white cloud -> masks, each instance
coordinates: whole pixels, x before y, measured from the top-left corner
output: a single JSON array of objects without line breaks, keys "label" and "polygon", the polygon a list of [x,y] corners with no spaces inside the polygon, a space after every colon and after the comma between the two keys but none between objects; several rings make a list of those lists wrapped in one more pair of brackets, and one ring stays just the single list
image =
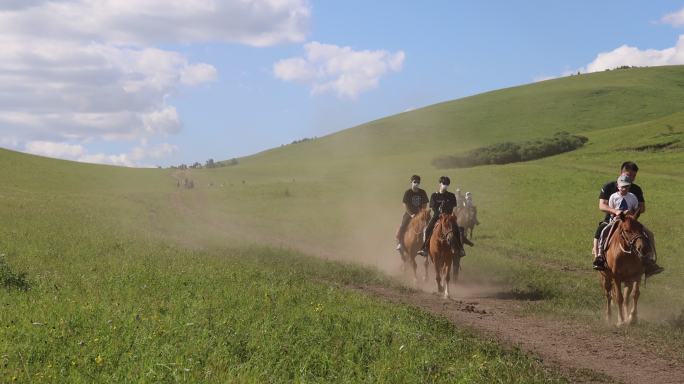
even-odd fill
[{"label": "white cloud", "polygon": [[130,167],[143,166],[151,166],[144,163],[149,160],[157,160],[165,158],[176,152],[178,148],[176,146],[166,143],[150,146],[144,143],[125,153],[115,154],[96,153],[94,154],[88,153],[87,149],[81,144],[71,144],[63,142],[37,141],[26,142],[24,150],[26,152],[38,155],[90,163],[98,163]]},{"label": "white cloud", "polygon": [[85,150],[83,146],[64,143],[43,141],[33,141],[27,143],[25,150],[30,153],[43,156],[72,159],[79,158],[85,154]]},{"label": "white cloud", "polygon": [[677,42],[674,47],[666,48],[661,50],[655,49],[642,49],[626,45],[623,45],[611,51],[599,53],[594,60],[585,66],[572,70],[566,70],[557,76],[539,76],[532,79],[536,82],[572,75],[578,73],[586,73],[603,71],[607,69],[614,69],[623,66],[627,66],[648,67],[653,66],[676,65],[684,64],[684,35],[680,35]]},{"label": "white cloud", "polygon": [[196,64],[187,66],[182,70],[180,79],[183,84],[190,85],[195,85],[215,80],[217,76],[216,68],[211,65],[203,63],[199,63],[201,64]]},{"label": "white cloud", "polygon": [[[160,44],[197,43],[237,43],[255,46],[266,46],[284,42],[300,42],[305,38],[311,8],[305,0],[6,0],[0,3],[0,137],[12,137],[11,141],[3,139],[0,143],[11,143],[18,148],[28,142],[85,143],[90,140],[137,140],[176,133],[181,129],[181,119],[175,107],[166,102],[180,86],[194,86],[216,80],[218,71],[211,64],[191,61],[180,53],[155,47]],[[130,154],[116,155],[87,154],[88,159],[129,165]]]},{"label": "white cloud", "polygon": [[307,0],[93,0],[31,1],[26,5],[19,1],[11,0],[4,8],[10,11],[0,13],[0,34],[10,33],[16,35],[38,36],[85,41],[106,41],[121,44],[146,45],[173,42],[187,43],[200,42],[220,42],[239,43],[257,46],[267,46],[284,42],[300,42],[304,40],[310,15],[310,9]]},{"label": "white cloud", "polygon": [[145,128],[149,133],[174,133],[180,130],[181,123],[175,108],[167,106],[163,109],[150,112],[142,117]]},{"label": "white cloud", "polygon": [[405,56],[403,51],[392,53],[385,50],[369,50],[355,51],[350,47],[344,47],[316,42],[311,42],[304,45],[305,53],[305,58],[298,57],[280,60],[273,65],[273,74],[281,80],[298,82],[309,85],[313,94],[332,92],[343,98],[355,98],[361,93],[377,87],[380,78],[390,72],[401,72]]},{"label": "white cloud", "polygon": [[684,64],[684,35],[680,35],[676,45],[673,47],[660,50],[654,49],[647,49],[643,50],[633,46],[623,45],[609,52],[600,53],[592,62],[588,64],[583,72],[591,72],[602,71],[606,69],[612,69],[622,66],[655,66]]},{"label": "white cloud", "polygon": [[681,9],[681,10],[667,14],[661,20],[661,22],[672,25],[677,27],[682,26],[684,26],[684,8]]},{"label": "white cloud", "polygon": [[181,54],[152,48],[122,48],[108,44],[92,43],[84,45],[70,42],[41,40],[21,41],[0,37],[0,92],[0,122],[3,130],[20,131],[28,140],[45,139],[53,140],[98,138],[115,139],[132,139],[147,135],[176,133],[180,128],[180,120],[175,109],[165,103],[166,97],[173,92],[181,82],[194,85],[211,80],[216,71],[213,66],[206,64],[190,64]]}]

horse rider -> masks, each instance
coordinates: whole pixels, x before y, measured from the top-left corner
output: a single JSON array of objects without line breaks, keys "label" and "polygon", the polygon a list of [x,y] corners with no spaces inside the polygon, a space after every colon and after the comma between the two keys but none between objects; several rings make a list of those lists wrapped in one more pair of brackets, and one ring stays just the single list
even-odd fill
[{"label": "horse rider", "polygon": [[465,197],[465,206],[472,214],[473,222],[476,226],[480,224],[478,219],[477,218],[477,209],[473,203],[472,199],[472,195],[471,192],[466,192]]},{"label": "horse rider", "polygon": [[400,251],[404,247],[403,238],[409,223],[412,218],[423,209],[427,207],[429,201],[426,192],[418,186],[420,186],[421,179],[419,175],[412,175],[410,179],[410,188],[405,191],[403,198],[404,212],[401,223],[396,233],[396,237],[397,243],[396,250]]},{"label": "horse rider", "polygon": [[464,196],[460,188],[457,188],[456,191],[456,207],[466,206],[465,205]]},{"label": "horse rider", "polygon": [[[427,256],[429,248],[430,239],[435,225],[441,213],[452,214],[457,203],[455,195],[447,190],[450,183],[449,177],[445,176],[441,176],[439,179],[439,183],[438,192],[433,193],[430,198],[430,207],[433,212],[430,220],[425,230],[423,248],[417,253],[422,256]],[[463,239],[460,246],[460,256],[465,256],[465,252],[462,243],[464,242],[471,246],[474,244],[467,239]],[[458,227],[459,233],[462,233]]]},{"label": "horse rider", "polygon": [[[595,270],[605,270],[605,259],[603,247],[599,247],[599,240],[605,227],[609,225],[612,217],[619,216],[621,212],[630,209],[621,209],[625,207],[630,208],[630,199],[634,205],[634,199],[630,197],[624,197],[620,194],[619,179],[623,187],[630,186],[626,189],[636,200],[636,207],[633,208],[637,217],[646,211],[645,202],[642,189],[638,185],[634,183],[639,168],[634,162],[629,161],[622,163],[620,176],[618,180],[609,182],[603,186],[599,195],[599,209],[606,214],[604,218],[599,224],[594,236],[592,252],[594,257],[593,266]],[[642,258],[642,261],[645,271],[646,278],[661,272],[665,269],[656,264],[655,259],[655,241],[654,236],[651,231],[644,226],[644,231],[649,240],[650,246],[649,253]],[[611,197],[613,197],[612,203],[613,207],[611,207]],[[615,193],[619,194],[614,197]]]}]

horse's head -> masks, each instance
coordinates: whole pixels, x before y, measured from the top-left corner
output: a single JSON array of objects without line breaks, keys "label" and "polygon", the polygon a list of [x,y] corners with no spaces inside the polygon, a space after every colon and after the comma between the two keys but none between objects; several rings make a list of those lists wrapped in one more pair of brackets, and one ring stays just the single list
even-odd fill
[{"label": "horse's head", "polygon": [[620,223],[621,237],[626,246],[622,248],[625,253],[635,253],[637,256],[642,257],[648,249],[649,245],[648,241],[644,233],[644,229],[642,224],[638,222],[635,214],[627,214],[622,217]]},{"label": "horse's head", "polygon": [[460,232],[458,228],[457,221],[457,216],[450,214],[440,214],[440,231],[441,229],[440,237],[445,239],[448,245],[450,245],[452,252],[457,253],[458,251],[458,245],[460,241]]}]

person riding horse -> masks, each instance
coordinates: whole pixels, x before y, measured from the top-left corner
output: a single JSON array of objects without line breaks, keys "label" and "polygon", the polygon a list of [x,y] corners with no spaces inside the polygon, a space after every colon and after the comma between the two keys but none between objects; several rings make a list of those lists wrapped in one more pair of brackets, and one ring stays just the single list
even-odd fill
[{"label": "person riding horse", "polygon": [[[606,214],[605,218],[599,224],[594,236],[592,252],[594,256],[593,268],[600,271],[605,269],[604,247],[599,245],[602,234],[608,232],[605,228],[611,223],[611,219],[618,216],[625,211],[630,211],[634,212],[636,217],[645,212],[645,203],[642,190],[639,186],[633,183],[639,168],[635,163],[627,161],[623,163],[621,167],[621,174],[617,181],[613,181],[604,185],[599,196],[599,209]],[[656,264],[655,259],[655,242],[653,234],[649,230],[644,227],[645,232],[650,241],[651,246],[648,254],[642,260],[646,277],[660,273],[665,269]]]},{"label": "person riding horse", "polygon": [[476,225],[480,224],[478,219],[477,218],[477,209],[473,202],[471,192],[466,192],[465,197],[465,205],[466,209],[468,209],[471,214],[473,219],[473,223]]},{"label": "person riding horse", "polygon": [[403,198],[404,212],[401,223],[396,233],[396,239],[397,241],[396,250],[400,251],[405,248],[405,244],[403,244],[404,233],[405,233],[410,221],[417,213],[426,208],[429,201],[426,193],[423,189],[419,188],[421,180],[420,176],[416,175],[412,175],[410,179],[411,187],[405,191]]},{"label": "person riding horse", "polygon": [[[431,236],[435,225],[441,213],[452,214],[457,204],[456,195],[446,190],[450,184],[450,178],[446,176],[441,176],[439,180],[439,185],[438,192],[433,193],[430,198],[430,207],[433,212],[433,214],[425,230],[424,241],[422,249],[417,253],[422,256],[427,256]],[[465,251],[461,244],[459,251],[461,256],[465,256]],[[467,239],[463,239],[463,242],[471,246],[475,245]],[[458,233],[461,233],[460,228]]]}]

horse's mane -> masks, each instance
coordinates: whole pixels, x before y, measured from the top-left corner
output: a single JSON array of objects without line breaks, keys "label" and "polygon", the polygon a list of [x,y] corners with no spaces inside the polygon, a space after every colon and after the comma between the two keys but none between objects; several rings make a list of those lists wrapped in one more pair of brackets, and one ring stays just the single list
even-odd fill
[{"label": "horse's mane", "polygon": [[643,224],[639,223],[635,215],[627,214],[621,220],[621,227],[624,231],[631,232],[639,232],[639,233],[643,231]]},{"label": "horse's mane", "polygon": [[[414,217],[409,223],[409,227],[418,232],[422,231],[422,226],[423,226],[427,223],[429,216],[430,210],[428,209],[421,209]],[[416,228],[419,227],[421,228]]]},{"label": "horse's mane", "polygon": [[441,215],[440,213],[440,218],[439,222],[441,223],[445,218],[447,222],[452,222],[453,225],[457,225],[457,216],[454,214],[450,214],[442,213]]}]

